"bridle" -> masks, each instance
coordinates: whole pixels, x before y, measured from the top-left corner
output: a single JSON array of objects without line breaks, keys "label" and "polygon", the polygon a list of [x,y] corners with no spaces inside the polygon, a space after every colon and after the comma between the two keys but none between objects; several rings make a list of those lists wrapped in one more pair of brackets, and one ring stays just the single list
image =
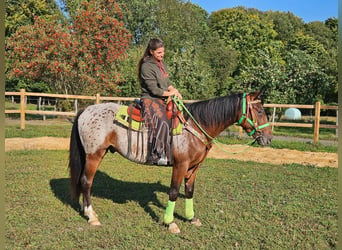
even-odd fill
[{"label": "bridle", "polygon": [[[268,123],[261,125],[258,126],[257,121],[255,118],[256,116],[254,112],[253,105],[253,104],[262,102],[259,100],[250,101],[250,97],[248,94],[244,93],[243,95],[242,106],[243,104],[242,111],[242,115],[238,123],[240,125],[244,128],[247,122],[251,125],[253,129],[248,135],[251,136],[256,132],[260,132],[260,130],[268,126],[270,126],[270,124]],[[252,120],[249,118],[249,112],[251,115]]]}]

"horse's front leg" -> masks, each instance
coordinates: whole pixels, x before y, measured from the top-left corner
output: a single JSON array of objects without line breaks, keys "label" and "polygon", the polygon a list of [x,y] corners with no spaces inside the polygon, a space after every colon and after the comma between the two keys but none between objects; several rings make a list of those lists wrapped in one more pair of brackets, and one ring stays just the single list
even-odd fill
[{"label": "horse's front leg", "polygon": [[99,151],[94,154],[88,154],[86,157],[85,169],[81,177],[81,188],[83,195],[83,201],[84,215],[89,218],[88,219],[88,223],[91,225],[100,225],[97,214],[96,213],[93,208],[91,201],[91,189],[94,177],[97,169],[106,151],[102,150],[100,151]]},{"label": "horse's front leg", "polygon": [[192,225],[193,224],[197,226],[201,226],[202,225],[199,219],[197,219],[194,215],[193,201],[194,187],[196,175],[199,165],[195,165],[193,168],[189,169],[184,179],[185,185],[185,215],[186,219],[190,221]]},{"label": "horse's front leg", "polygon": [[169,192],[169,198],[167,206],[165,212],[163,220],[166,225],[167,225],[170,232],[173,233],[180,233],[180,230],[177,225],[174,221],[174,212],[176,201],[179,195],[179,193],[180,187],[185,175],[187,169],[187,165],[179,166],[181,165],[177,165],[173,167],[171,184]]}]

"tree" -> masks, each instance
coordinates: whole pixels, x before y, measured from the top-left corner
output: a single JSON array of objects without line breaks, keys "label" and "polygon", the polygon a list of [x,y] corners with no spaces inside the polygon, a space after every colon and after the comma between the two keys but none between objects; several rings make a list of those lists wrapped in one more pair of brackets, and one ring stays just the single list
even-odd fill
[{"label": "tree", "polygon": [[216,79],[217,84],[214,85],[216,88],[214,92],[216,96],[226,95],[231,88],[230,84],[232,83],[232,75],[236,68],[238,63],[237,59],[239,55],[237,51],[231,48],[224,43],[214,31],[212,34],[207,36],[203,44],[199,49],[199,59],[209,66],[212,75],[214,79]]},{"label": "tree", "polygon": [[317,62],[314,56],[309,54],[302,50],[294,49],[296,50],[289,50],[285,57],[286,63],[286,70],[287,78],[285,83],[288,84],[289,88],[294,91],[295,96],[293,102],[305,104],[311,104],[317,101],[324,103],[326,99],[326,94],[332,90],[333,90],[332,86],[334,85],[333,81],[321,68]]},{"label": "tree", "polygon": [[305,35],[311,37],[324,48],[324,52],[320,51],[318,55],[316,56],[319,64],[324,70],[328,75],[334,76],[335,82],[337,82],[337,77],[338,73],[337,66],[337,55],[338,51],[337,44],[337,24],[336,19],[327,19],[325,23],[321,22],[314,22],[308,23],[305,27]]},{"label": "tree", "polygon": [[136,97],[141,96],[141,89],[140,84],[138,80],[138,63],[144,52],[145,48],[145,46],[132,46],[128,52],[126,58],[122,60],[118,66],[118,71],[121,73],[122,79],[118,84],[118,88],[120,89],[119,96],[132,96]]},{"label": "tree", "polygon": [[20,1],[14,0],[6,0],[5,25],[5,36],[8,37],[16,31],[20,26],[32,24],[34,23],[35,16],[39,16],[43,17],[47,19],[52,18],[52,16],[58,14],[55,2],[52,0],[44,1],[46,0],[24,0]]},{"label": "tree", "polygon": [[188,99],[203,99],[213,97],[217,88],[217,83],[211,74],[210,66],[199,59],[198,55],[196,50],[190,46],[187,46],[187,44],[183,44],[184,48],[174,53],[168,63],[169,67],[169,71],[173,73],[170,74],[170,79],[174,85],[176,85],[178,90],[182,93],[183,98]]},{"label": "tree", "polygon": [[257,57],[257,51],[263,50],[273,54],[273,57],[279,57],[279,53],[278,49],[282,46],[279,41],[275,41],[276,32],[274,31],[272,22],[265,19],[261,19],[258,14],[256,14],[254,10],[250,13],[244,8],[239,7],[237,8],[220,10],[211,14],[209,18],[209,25],[213,32],[217,32],[222,40],[226,43],[226,46],[230,47],[239,52],[237,71],[233,75],[235,76],[241,73],[242,68],[247,67],[251,67],[262,63],[263,58]]},{"label": "tree", "polygon": [[250,67],[243,67],[240,75],[235,77],[235,83],[232,87],[232,91],[245,92],[249,92],[259,90],[263,90],[265,102],[276,103],[293,103],[295,99],[295,95],[294,92],[289,85],[287,81],[285,63],[286,62],[274,61],[268,52],[264,50],[257,50],[257,56],[263,58],[263,63],[254,65]]},{"label": "tree", "polygon": [[327,27],[332,31],[334,35],[334,39],[337,41],[338,25],[338,19],[334,17],[335,18],[328,18],[325,22],[326,27]]},{"label": "tree", "polygon": [[72,16],[73,20],[72,24],[63,24],[57,19],[53,22],[38,17],[33,25],[22,26],[8,41],[7,46],[7,55],[9,59],[8,70],[10,76],[35,81],[45,81],[53,91],[60,93],[89,94],[99,93],[111,95],[116,93],[118,90],[116,83],[120,81],[120,75],[117,69],[117,62],[123,59],[130,40],[129,32],[125,29],[123,23],[113,16],[120,17],[121,13],[120,9],[114,0],[109,0],[100,2],[93,0],[88,3],[82,3],[81,7],[77,15]]},{"label": "tree", "polygon": [[292,40],[296,33],[297,33],[304,30],[304,23],[302,19],[294,15],[293,13],[289,12],[272,11],[268,11],[263,14],[265,18],[273,23],[273,28],[276,32],[277,34],[275,38],[275,39],[280,40],[285,44],[290,40]]},{"label": "tree", "polygon": [[198,48],[209,34],[209,30],[207,22],[207,15],[206,11],[199,7],[190,3],[177,0],[159,0],[159,5],[156,12],[156,35],[160,37],[166,44],[169,52],[173,53],[183,48],[185,44]]},{"label": "tree", "polygon": [[127,29],[129,29],[132,35],[132,43],[138,46],[142,44],[146,44],[150,38],[155,36],[156,28],[156,13],[158,6],[158,0],[148,0],[144,1],[136,0],[118,0],[118,4],[119,3],[123,12],[124,18],[124,22]]}]

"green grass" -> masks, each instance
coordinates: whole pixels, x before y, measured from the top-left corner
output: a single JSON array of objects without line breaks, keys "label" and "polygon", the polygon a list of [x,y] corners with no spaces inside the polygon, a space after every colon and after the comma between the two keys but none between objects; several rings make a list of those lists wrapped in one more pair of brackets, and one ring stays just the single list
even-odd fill
[{"label": "green grass", "polygon": [[[289,127],[275,127],[273,133],[276,136],[292,136],[311,139],[313,138],[314,130],[313,128],[309,128]],[[335,129],[320,128],[319,133],[319,139],[324,140],[337,140],[336,131]],[[333,124],[331,125],[336,125],[334,124]]]},{"label": "green grass", "polygon": [[[5,109],[8,110],[20,110],[20,103],[14,103],[12,104],[11,102],[7,101],[5,101]],[[25,107],[27,110],[35,110],[37,109],[37,105],[35,104],[26,104]]]},{"label": "green grass", "polygon": [[[280,127],[276,126],[273,130],[273,135],[277,136],[298,137],[302,138],[313,139],[314,132],[313,128],[291,127]],[[320,128],[319,139],[322,140],[333,140],[337,141],[336,130],[337,129]],[[237,133],[239,131],[239,127],[235,125],[233,125],[226,130],[228,131]],[[321,124],[325,124],[336,125],[336,123],[335,122],[327,121],[321,121]]]},{"label": "green grass", "polygon": [[6,125],[5,128],[5,138],[13,138],[15,137],[30,138],[47,136],[56,137],[61,137],[65,138],[70,137],[72,124],[67,124],[47,125],[43,125],[43,121],[42,120],[42,125],[37,125],[25,124],[25,128],[23,131],[20,127],[20,125]]},{"label": "green grass", "polygon": [[44,249],[70,249],[74,248],[95,249],[105,248],[112,249],[232,249],[236,246],[240,249],[331,249],[337,248],[337,168],[319,168],[297,165],[275,165],[236,161],[207,159],[198,172],[194,202],[196,216],[201,219],[203,225],[198,229],[183,220],[184,200],[183,194],[177,201],[175,219],[181,230],[180,235],[170,235],[162,225],[161,221],[168,198],[167,194],[170,182],[171,168],[163,167],[144,166],[132,163],[115,154],[106,155],[96,175],[92,191],[94,207],[102,223],[101,227],[91,227],[79,213],[79,207],[69,199],[69,184],[67,164],[68,151],[11,151],[6,153],[5,184],[6,217],[5,232],[5,249],[35,248]]}]

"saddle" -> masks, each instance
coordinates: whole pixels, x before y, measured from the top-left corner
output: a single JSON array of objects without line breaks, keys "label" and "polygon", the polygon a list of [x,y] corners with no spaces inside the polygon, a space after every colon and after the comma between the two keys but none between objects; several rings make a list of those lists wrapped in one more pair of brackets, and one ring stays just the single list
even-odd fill
[{"label": "saddle", "polygon": [[[142,128],[142,124],[144,121],[142,114],[142,108],[140,104],[140,101],[136,99],[134,104],[127,106],[121,106],[119,110],[116,115],[116,121],[127,127],[129,127],[137,131],[138,131]],[[182,131],[182,125],[185,121],[181,111],[179,111],[176,105],[171,101],[166,105],[166,113],[168,120],[173,119],[172,126],[174,136],[175,135],[179,135]]]},{"label": "saddle", "polygon": [[[173,119],[172,127],[173,129],[177,128],[180,122],[180,116],[182,120],[183,118],[181,112],[179,111],[177,107],[173,102],[174,101],[169,101],[167,105],[166,106],[166,113],[168,120]],[[142,122],[143,120],[141,106],[139,102],[135,100],[135,104],[131,104],[127,109],[127,115],[133,120],[138,122]]]}]

